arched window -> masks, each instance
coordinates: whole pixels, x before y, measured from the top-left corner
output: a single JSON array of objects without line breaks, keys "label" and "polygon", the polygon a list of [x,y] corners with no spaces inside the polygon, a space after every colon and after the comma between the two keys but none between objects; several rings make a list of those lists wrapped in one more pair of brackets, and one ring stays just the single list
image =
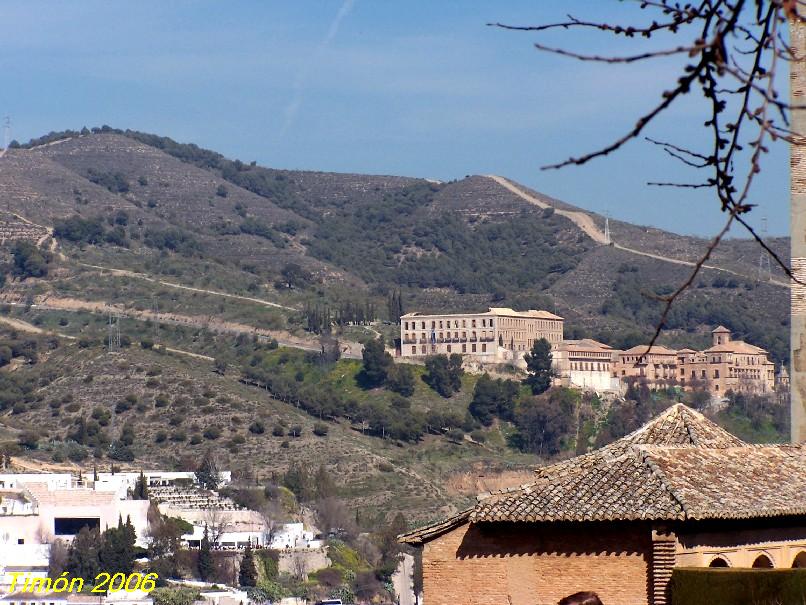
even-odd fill
[{"label": "arched window", "polygon": [[800,551],[794,559],[792,565],[793,568],[806,568],[806,551]]},{"label": "arched window", "polygon": [[716,568],[724,568],[729,567],[728,561],[724,558],[720,556],[717,556],[710,562],[709,567]]},{"label": "arched window", "polygon": [[755,559],[752,565],[753,568],[773,568],[774,566],[770,557],[762,553]]}]

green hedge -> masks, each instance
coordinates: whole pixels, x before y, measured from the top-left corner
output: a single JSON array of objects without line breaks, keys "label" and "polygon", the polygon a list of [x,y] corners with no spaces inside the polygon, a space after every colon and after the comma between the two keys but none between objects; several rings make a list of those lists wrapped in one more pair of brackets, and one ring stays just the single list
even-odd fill
[{"label": "green hedge", "polygon": [[806,569],[748,569],[678,568],[673,570],[670,588],[671,605],[806,605]]}]

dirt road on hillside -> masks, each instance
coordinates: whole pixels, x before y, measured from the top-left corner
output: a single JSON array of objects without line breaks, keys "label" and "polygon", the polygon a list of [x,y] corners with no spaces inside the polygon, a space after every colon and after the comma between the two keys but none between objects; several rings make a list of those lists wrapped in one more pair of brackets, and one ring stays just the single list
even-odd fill
[{"label": "dirt road on hillside", "polygon": [[116,275],[130,277],[147,281],[168,287],[207,294],[217,296],[247,301],[267,306],[293,311],[297,311],[298,309],[262,299],[232,294],[213,290],[198,288],[156,279],[144,274],[131,271],[107,267],[84,263],[76,263],[81,266],[96,269]]},{"label": "dirt road on hillside", "polygon": [[[570,211],[558,208],[554,208],[556,214],[566,217],[577,225],[581,230],[598,244],[604,245],[608,244],[605,234],[598,228],[592,216],[580,211]],[[489,178],[527,202],[541,208],[554,207],[521,189],[504,177],[493,175],[485,175]],[[691,267],[696,267],[695,262],[670,257],[643,251],[613,243],[614,248],[633,254],[673,264]],[[754,278],[732,270],[712,265],[704,264],[702,268],[719,271],[747,279],[754,279]],[[779,279],[772,279],[768,282],[777,286],[790,288],[790,283]]]},{"label": "dirt road on hillside", "polygon": [[[129,318],[166,324],[191,326],[222,333],[254,335],[275,339],[280,345],[289,347],[318,352],[322,349],[317,340],[302,338],[280,330],[269,330],[235,322],[219,320],[212,316],[195,316],[172,313],[156,313],[152,311],[131,309],[98,301],[85,301],[72,298],[45,295],[36,297],[30,308],[55,311],[78,312],[87,312],[106,315],[115,314],[122,318]],[[340,341],[343,357],[361,359],[362,346],[358,343],[347,341]],[[1,294],[0,301],[7,304],[26,306],[24,302],[12,299],[9,294]]]}]

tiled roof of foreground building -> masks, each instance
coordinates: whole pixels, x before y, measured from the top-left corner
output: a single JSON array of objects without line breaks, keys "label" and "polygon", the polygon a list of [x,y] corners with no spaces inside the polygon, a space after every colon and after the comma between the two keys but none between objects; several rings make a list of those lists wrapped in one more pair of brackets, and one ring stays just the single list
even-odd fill
[{"label": "tiled roof of foreground building", "polygon": [[596,451],[537,469],[535,481],[517,488],[480,496],[476,506],[444,521],[401,536],[402,541],[420,544],[466,522],[531,522],[538,521],[657,520],[759,517],[806,513],[806,447],[781,445],[761,446],[748,445],[696,412],[678,403],[638,430]]},{"label": "tiled roof of foreground building", "polygon": [[580,464],[567,467],[561,475],[544,478],[509,493],[491,496],[481,501],[472,511],[469,518],[472,522],[495,521],[573,521],[653,519],[658,520],[766,517],[806,513],[806,447],[785,445],[732,447],[728,448],[667,447],[635,445],[616,458],[606,454],[586,457]]}]

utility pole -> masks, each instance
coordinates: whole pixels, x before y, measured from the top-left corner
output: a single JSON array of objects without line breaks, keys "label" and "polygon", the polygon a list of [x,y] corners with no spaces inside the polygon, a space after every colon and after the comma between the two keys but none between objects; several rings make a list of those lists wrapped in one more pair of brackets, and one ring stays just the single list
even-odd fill
[{"label": "utility pole", "polygon": [[119,327],[120,320],[118,316],[110,312],[108,322],[108,352],[114,352],[119,351],[121,346],[120,337],[120,325]]},{"label": "utility pole", "polygon": [[790,62],[790,80],[791,130],[796,133],[790,146],[791,264],[793,275],[801,283],[793,282],[791,290],[791,369],[790,374],[791,396],[791,439],[794,444],[806,441],[806,285],[806,256],[806,137],[806,110],[794,108],[803,105],[806,100],[806,24],[798,20],[790,19],[790,43],[794,57]]}]

